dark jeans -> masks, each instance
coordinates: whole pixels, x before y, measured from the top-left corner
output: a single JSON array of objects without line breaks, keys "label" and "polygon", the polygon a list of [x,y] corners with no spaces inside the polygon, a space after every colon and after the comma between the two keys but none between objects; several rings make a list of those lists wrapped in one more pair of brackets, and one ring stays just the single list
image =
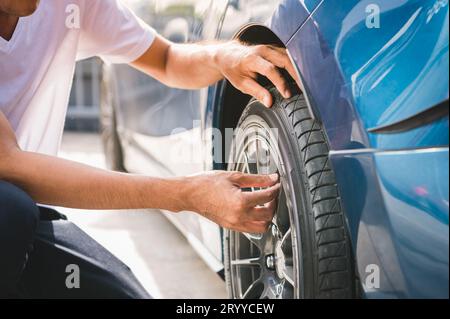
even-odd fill
[{"label": "dark jeans", "polygon": [[76,226],[68,221],[64,216],[48,208],[38,207],[26,193],[12,184],[0,180],[0,298],[82,298],[145,299],[150,297],[134,276],[130,269]]}]

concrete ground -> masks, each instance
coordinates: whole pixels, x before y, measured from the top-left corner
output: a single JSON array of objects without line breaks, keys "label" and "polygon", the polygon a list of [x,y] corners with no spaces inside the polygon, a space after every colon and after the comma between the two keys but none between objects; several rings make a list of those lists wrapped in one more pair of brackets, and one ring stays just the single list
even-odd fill
[{"label": "concrete ground", "polygon": [[[67,216],[81,228],[129,266],[143,285],[154,298],[177,298],[186,299],[209,298],[226,298],[225,284],[200,258],[177,229],[158,211],[80,211],[68,209],[61,209]],[[99,136],[94,134],[67,133],[64,135],[60,157],[103,168],[105,165]]]}]

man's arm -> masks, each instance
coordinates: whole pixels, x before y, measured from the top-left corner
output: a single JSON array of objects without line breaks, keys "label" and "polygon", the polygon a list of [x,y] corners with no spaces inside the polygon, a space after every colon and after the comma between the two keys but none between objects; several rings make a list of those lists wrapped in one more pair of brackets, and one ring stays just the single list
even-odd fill
[{"label": "man's arm", "polygon": [[296,74],[285,49],[271,46],[250,46],[244,45],[237,41],[206,44],[174,44],[158,35],[151,47],[138,59],[131,65],[171,87],[187,89],[196,89],[211,85],[225,77],[239,90],[256,98],[269,107],[273,105],[272,97],[269,91],[257,83],[256,79],[258,74],[265,76],[274,84],[282,95],[287,99],[291,95],[288,84],[278,69],[286,69],[295,80]]},{"label": "man's arm", "polygon": [[[274,202],[280,186],[277,181],[277,176],[251,176],[238,173],[221,172],[181,178],[163,179],[111,172],[94,168],[58,158],[23,151],[19,148],[13,131],[4,115],[0,111],[0,180],[8,181],[22,188],[38,203],[84,209],[129,209],[152,208],[163,209],[177,212],[185,210],[197,212],[224,227],[240,231],[255,232],[264,232],[273,215]],[[241,187],[270,187],[259,192],[247,193],[241,191]],[[267,203],[266,207],[258,207]]]}]

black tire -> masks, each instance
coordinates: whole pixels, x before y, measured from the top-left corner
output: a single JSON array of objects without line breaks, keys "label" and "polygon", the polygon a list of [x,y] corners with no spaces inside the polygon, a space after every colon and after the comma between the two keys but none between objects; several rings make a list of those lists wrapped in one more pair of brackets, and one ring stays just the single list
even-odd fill
[{"label": "black tire", "polygon": [[[294,262],[297,266],[293,298],[332,298],[347,299],[356,297],[356,282],[351,246],[333,169],[329,160],[329,148],[326,136],[320,124],[311,118],[304,96],[300,93],[285,101],[276,90],[271,91],[276,101],[272,109],[268,109],[253,99],[244,111],[239,123],[238,129],[253,115],[265,120],[270,128],[277,128],[279,132],[279,143],[280,153],[285,154],[283,160],[289,175],[283,178],[288,185],[286,192],[292,192],[294,200],[290,223],[297,235],[291,240],[297,244],[298,252],[291,256],[298,256]],[[233,237],[235,232],[224,230],[224,241],[225,274],[230,298],[238,298],[236,291],[238,277],[232,267],[233,250],[239,237]],[[251,298],[261,298],[254,294]],[[229,170],[234,170],[231,164]]]},{"label": "black tire", "polygon": [[103,72],[101,88],[101,99],[100,104],[101,115],[100,119],[101,137],[104,150],[106,165],[108,169],[115,171],[125,172],[122,147],[120,141],[119,135],[117,131],[117,120],[115,110],[116,104],[115,97],[113,93],[112,82],[107,72]]}]

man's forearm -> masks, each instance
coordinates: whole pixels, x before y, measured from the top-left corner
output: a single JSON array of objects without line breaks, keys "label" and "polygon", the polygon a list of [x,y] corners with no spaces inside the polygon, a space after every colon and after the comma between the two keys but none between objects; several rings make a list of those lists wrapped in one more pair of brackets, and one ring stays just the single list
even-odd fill
[{"label": "man's forearm", "polygon": [[187,44],[174,44],[169,47],[166,68],[166,73],[169,80],[169,85],[177,87],[191,89],[196,89],[206,87],[217,82],[223,78],[223,76],[218,67],[218,53],[224,44],[219,42],[215,43],[209,43]]},{"label": "man's forearm", "polygon": [[7,164],[3,166],[1,179],[7,180],[24,189],[37,203],[83,209],[128,209],[155,208],[176,211],[187,210],[184,192],[188,184],[185,179],[162,179],[105,171],[62,159],[17,150],[12,152],[8,157],[3,159]]},{"label": "man's forearm", "polygon": [[217,66],[217,53],[220,51],[221,43],[180,44],[171,43],[162,37],[158,37],[150,49],[141,57],[136,61],[132,63],[133,66],[157,79],[168,86],[185,89],[196,89],[206,87],[218,81],[223,77]]}]

